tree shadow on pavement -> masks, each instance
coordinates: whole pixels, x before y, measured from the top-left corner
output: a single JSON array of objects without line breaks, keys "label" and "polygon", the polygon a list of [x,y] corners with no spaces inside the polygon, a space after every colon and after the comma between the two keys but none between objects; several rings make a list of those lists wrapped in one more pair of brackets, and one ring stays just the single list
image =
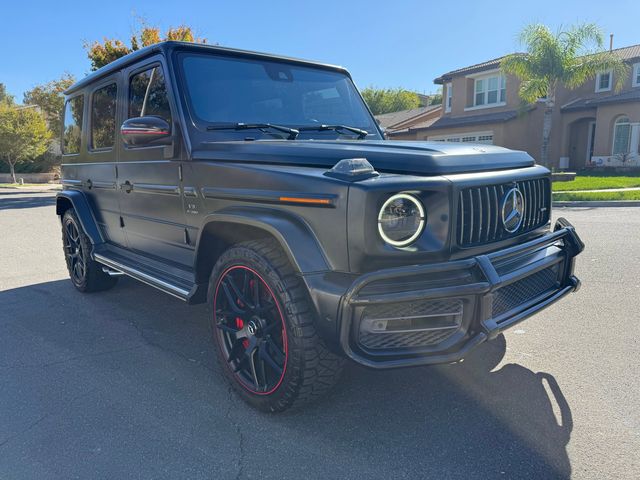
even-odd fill
[{"label": "tree shadow on pavement", "polygon": [[13,192],[10,193],[0,192],[0,210],[19,209],[41,207],[54,205],[56,200],[54,195],[31,195],[23,193],[21,195],[13,194]]},{"label": "tree shadow on pavement", "polygon": [[[33,478],[44,475],[41,466],[50,464],[60,478],[74,476],[179,478],[189,471],[192,478],[423,478],[570,478],[571,468],[566,449],[573,428],[570,408],[553,376],[532,371],[519,364],[500,364],[507,350],[504,336],[479,347],[463,362],[452,365],[375,372],[350,363],[337,390],[317,404],[277,416],[254,412],[232,393],[217,369],[204,306],[192,307],[125,277],[114,290],[86,295],[76,292],[67,279],[0,291],[0,405],[0,476]],[[90,445],[98,445],[101,454],[87,453]],[[92,456],[89,464],[82,459],[81,453]]]}]

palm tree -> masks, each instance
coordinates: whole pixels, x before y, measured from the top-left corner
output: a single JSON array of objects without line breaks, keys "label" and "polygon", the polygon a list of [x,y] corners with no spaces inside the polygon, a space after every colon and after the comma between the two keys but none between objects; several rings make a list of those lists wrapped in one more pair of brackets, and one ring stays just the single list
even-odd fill
[{"label": "palm tree", "polygon": [[595,77],[600,72],[612,70],[616,91],[621,88],[629,67],[614,53],[603,49],[603,34],[595,24],[582,24],[554,34],[546,25],[533,24],[524,28],[520,35],[520,41],[525,47],[526,53],[516,53],[506,56],[501,62],[501,70],[515,76],[521,80],[519,95],[524,102],[531,103],[539,101],[544,103],[541,155],[540,162],[544,165],[549,165],[548,149],[557,89],[560,84],[572,89]]}]

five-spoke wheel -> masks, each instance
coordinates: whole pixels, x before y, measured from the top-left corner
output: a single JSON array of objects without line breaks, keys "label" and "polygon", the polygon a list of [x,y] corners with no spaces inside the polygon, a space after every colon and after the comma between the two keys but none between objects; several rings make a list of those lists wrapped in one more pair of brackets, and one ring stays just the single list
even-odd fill
[{"label": "five-spoke wheel", "polygon": [[242,265],[235,265],[226,269],[219,278],[216,287],[213,302],[217,337],[229,367],[243,387],[254,394],[267,395],[275,391],[284,379],[287,363],[287,336],[285,322],[281,307],[272,290],[262,277],[252,268]]},{"label": "five-spoke wheel", "polygon": [[84,281],[86,269],[86,262],[85,251],[80,240],[80,233],[77,224],[73,221],[66,221],[63,227],[63,237],[65,257],[67,262],[72,280],[76,284],[80,284]]},{"label": "five-spoke wheel", "polygon": [[104,290],[110,288],[115,285],[117,278],[109,275],[103,271],[103,267],[91,258],[91,251],[92,245],[90,240],[84,231],[81,224],[78,219],[77,215],[73,209],[68,209],[64,214],[62,218],[62,233],[63,249],[68,272],[74,286],[79,290],[83,292],[91,292]]}]

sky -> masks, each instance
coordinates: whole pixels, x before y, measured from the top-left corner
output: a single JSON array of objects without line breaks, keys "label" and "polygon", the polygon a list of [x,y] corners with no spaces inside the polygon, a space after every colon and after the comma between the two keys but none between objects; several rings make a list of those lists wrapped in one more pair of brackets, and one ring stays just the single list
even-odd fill
[{"label": "sky", "polygon": [[197,34],[223,46],[260,51],[342,65],[350,71],[358,87],[401,87],[423,93],[437,91],[432,79],[445,72],[519,50],[518,33],[528,23],[543,23],[555,29],[583,22],[595,22],[602,28],[608,46],[608,35],[614,32],[614,47],[640,44],[640,0],[611,0],[607,2],[587,0],[483,1],[432,2],[425,0],[362,1],[358,0],[341,1],[219,0],[198,1],[194,0],[171,1],[159,0],[99,2],[67,0],[63,2],[3,0],[0,34],[0,82],[21,102],[23,93],[34,86],[60,77],[64,71],[81,78],[87,74],[90,66],[82,43],[107,38],[128,39],[141,18],[147,23],[164,29],[184,23],[194,28]]}]

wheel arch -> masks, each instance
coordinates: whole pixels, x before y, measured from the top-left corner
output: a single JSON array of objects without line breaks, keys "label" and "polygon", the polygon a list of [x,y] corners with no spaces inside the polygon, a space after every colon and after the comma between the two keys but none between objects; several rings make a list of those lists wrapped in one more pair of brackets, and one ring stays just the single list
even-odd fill
[{"label": "wheel arch", "polygon": [[281,246],[296,271],[303,274],[331,270],[330,265],[316,237],[306,223],[298,217],[284,212],[258,208],[233,208],[209,215],[204,220],[197,242],[194,266],[197,284],[207,282],[212,268],[221,254],[232,245],[244,241],[265,238],[272,238]]},{"label": "wheel arch", "polygon": [[72,208],[75,211],[83,229],[93,245],[99,244],[104,242],[103,238],[86,196],[82,192],[70,190],[65,190],[57,194],[56,199],[56,213],[62,219],[66,211]]}]

